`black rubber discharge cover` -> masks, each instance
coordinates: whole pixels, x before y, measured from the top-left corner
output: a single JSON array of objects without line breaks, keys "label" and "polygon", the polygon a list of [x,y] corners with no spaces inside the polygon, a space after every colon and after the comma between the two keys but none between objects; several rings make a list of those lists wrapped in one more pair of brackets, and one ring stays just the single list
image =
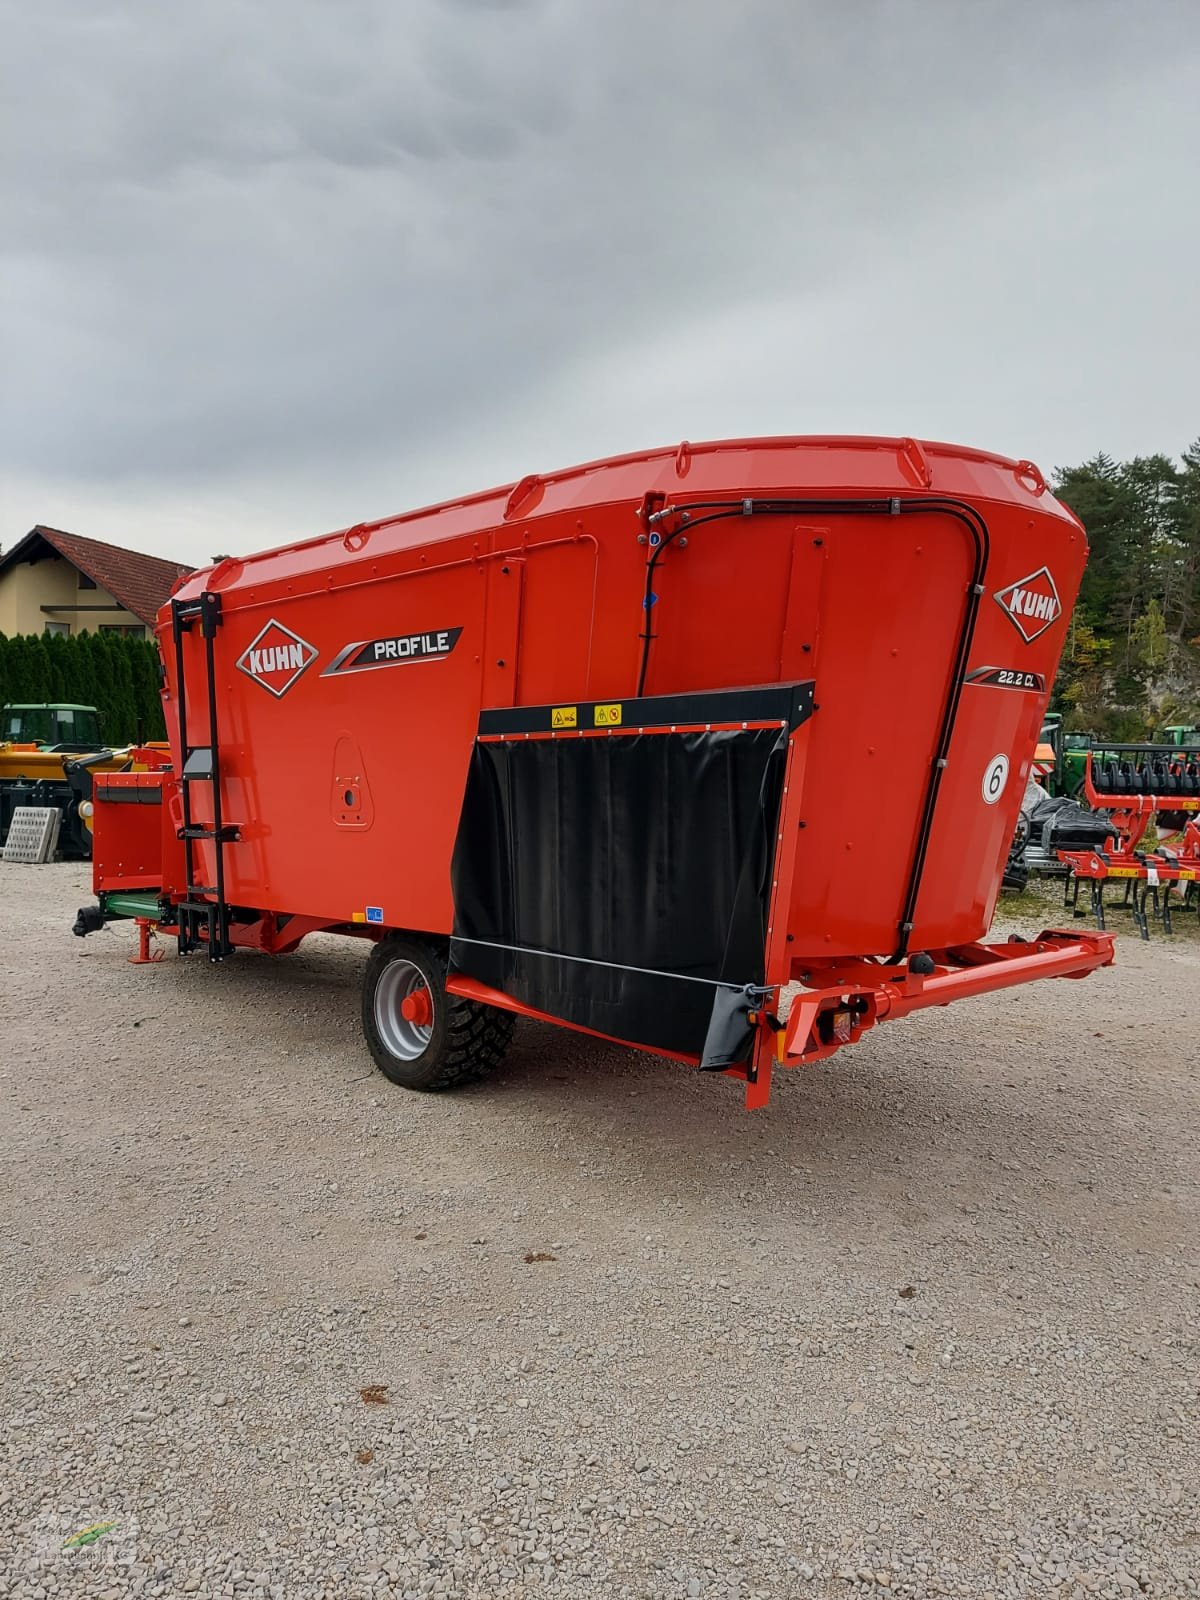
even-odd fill
[{"label": "black rubber discharge cover", "polygon": [[[741,986],[762,983],[767,911],[788,729],[773,728],[476,742],[452,864],[455,916],[451,967],[550,1015],[631,1043],[700,1056],[713,1012],[714,989],[682,976],[721,980]],[[564,959],[566,955],[613,964],[623,970]]]}]

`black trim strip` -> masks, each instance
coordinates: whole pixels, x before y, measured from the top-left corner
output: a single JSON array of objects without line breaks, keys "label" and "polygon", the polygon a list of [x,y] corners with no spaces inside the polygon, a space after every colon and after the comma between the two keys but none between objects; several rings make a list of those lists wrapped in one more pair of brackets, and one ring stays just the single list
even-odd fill
[{"label": "black trim strip", "polygon": [[96,785],[95,790],[95,799],[110,804],[132,804],[150,806],[159,806],[162,802],[162,792],[161,785],[149,786],[106,786]]},{"label": "black trim strip", "polygon": [[[748,722],[785,724],[790,732],[807,720],[813,712],[814,681],[625,699],[579,701],[568,704],[486,709],[480,713],[478,731],[481,736],[533,733],[593,731],[598,728],[619,732],[635,731],[647,727]],[[611,722],[607,719],[613,708],[619,708],[619,717]],[[563,713],[575,713],[573,722]]]}]

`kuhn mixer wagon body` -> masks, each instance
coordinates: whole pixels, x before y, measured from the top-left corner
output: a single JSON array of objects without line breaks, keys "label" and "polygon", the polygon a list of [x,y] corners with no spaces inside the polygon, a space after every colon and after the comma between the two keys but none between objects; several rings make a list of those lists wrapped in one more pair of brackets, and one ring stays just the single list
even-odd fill
[{"label": "kuhn mixer wagon body", "polygon": [[[1087,550],[1083,530],[1030,463],[906,439],[808,438],[698,445],[613,459],[193,573],[158,619],[172,760],[159,771],[113,775],[96,786],[94,875],[101,906],[81,913],[79,932],[115,915],[138,915],[216,960],[239,945],[282,954],[312,931],[354,932],[374,941],[363,1005],[366,1038],[385,1073],[410,1087],[442,1088],[493,1063],[517,1013],[548,1019],[745,1079],[749,1105],[765,1102],[772,1065],[819,1061],[881,1019],[1042,976],[1080,976],[1112,959],[1104,933],[1049,933],[1034,941],[982,946]],[[782,1022],[781,992],[800,983]]]}]

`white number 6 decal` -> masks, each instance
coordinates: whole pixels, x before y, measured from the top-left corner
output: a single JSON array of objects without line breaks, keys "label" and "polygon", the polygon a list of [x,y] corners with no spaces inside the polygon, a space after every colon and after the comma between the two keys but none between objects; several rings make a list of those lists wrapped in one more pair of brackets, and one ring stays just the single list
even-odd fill
[{"label": "white number 6 decal", "polygon": [[997,802],[1005,790],[1009,772],[1009,761],[1007,755],[999,754],[994,757],[985,770],[982,783],[982,798],[986,804],[991,805]]}]

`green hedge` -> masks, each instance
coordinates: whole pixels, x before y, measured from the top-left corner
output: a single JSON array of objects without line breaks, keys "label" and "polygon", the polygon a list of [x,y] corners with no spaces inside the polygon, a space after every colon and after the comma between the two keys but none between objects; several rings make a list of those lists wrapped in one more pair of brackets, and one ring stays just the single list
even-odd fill
[{"label": "green hedge", "polygon": [[103,735],[112,744],[125,744],[140,738],[164,739],[165,731],[159,689],[158,646],[152,641],[118,634],[85,632],[77,635],[19,635],[10,638],[0,634],[0,704],[24,702],[62,702],[95,706],[101,714]]}]

